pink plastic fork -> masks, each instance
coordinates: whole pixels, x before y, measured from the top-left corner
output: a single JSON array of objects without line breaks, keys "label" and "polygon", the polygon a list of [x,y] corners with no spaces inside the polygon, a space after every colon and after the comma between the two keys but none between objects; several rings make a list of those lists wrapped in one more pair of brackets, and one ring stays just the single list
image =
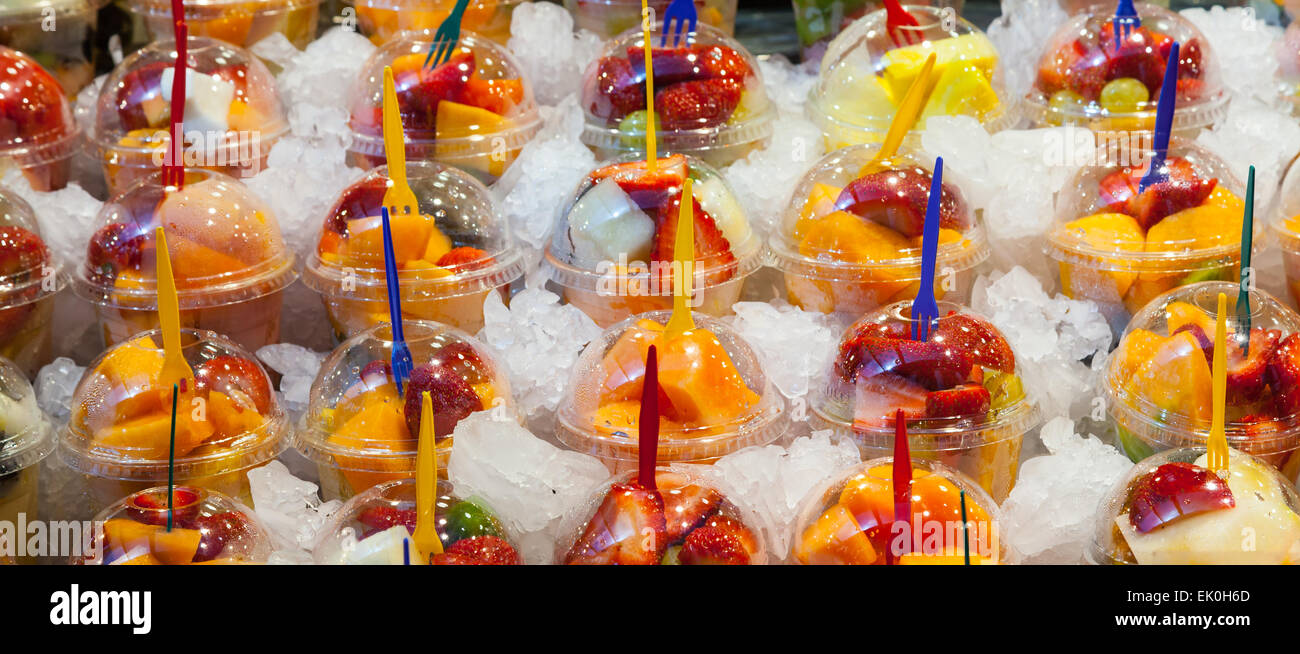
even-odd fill
[{"label": "pink plastic fork", "polygon": [[921,43],[924,39],[919,32],[920,24],[916,18],[903,8],[898,0],[883,0],[886,12],[886,30],[896,47]]}]

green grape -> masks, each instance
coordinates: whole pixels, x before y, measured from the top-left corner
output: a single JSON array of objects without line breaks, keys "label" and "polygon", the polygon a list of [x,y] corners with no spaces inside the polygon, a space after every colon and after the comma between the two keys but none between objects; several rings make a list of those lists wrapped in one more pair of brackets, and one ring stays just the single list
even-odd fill
[{"label": "green grape", "polygon": [[627,115],[620,121],[618,129],[621,133],[620,141],[625,147],[641,149],[645,147],[645,135],[647,127],[647,110],[638,110]]},{"label": "green grape", "polygon": [[1049,101],[1051,109],[1057,112],[1068,112],[1079,108],[1086,104],[1086,100],[1079,94],[1073,91],[1067,90],[1061,90],[1052,95]]},{"label": "green grape", "polygon": [[1139,110],[1150,98],[1148,89],[1142,82],[1133,78],[1118,78],[1107,83],[1103,88],[1100,95],[1099,101],[1103,108],[1112,113],[1131,113]]}]

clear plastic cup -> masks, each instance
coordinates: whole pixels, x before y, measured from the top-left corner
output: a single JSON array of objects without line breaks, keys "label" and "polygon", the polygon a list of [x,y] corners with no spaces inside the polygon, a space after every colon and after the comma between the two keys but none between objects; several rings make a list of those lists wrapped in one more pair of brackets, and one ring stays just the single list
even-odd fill
[{"label": "clear plastic cup", "polygon": [[602,326],[609,326],[636,314],[671,308],[674,292],[672,254],[682,186],[688,175],[693,181],[695,233],[695,256],[692,305],[695,310],[714,316],[727,315],[740,297],[745,278],[762,266],[761,242],[725,180],[715,169],[697,159],[682,155],[660,157],[654,176],[647,173],[643,155],[629,153],[590,173],[564,207],[542,262],[543,270],[560,289],[566,302],[576,306]]},{"label": "clear plastic cup", "polygon": [[1286,103],[1293,114],[1300,113],[1300,23],[1292,22],[1285,30],[1281,39],[1276,42],[1274,46],[1278,64],[1277,70],[1278,94]]},{"label": "clear plastic cup", "polygon": [[461,331],[435,322],[403,320],[404,336],[412,356],[413,372],[400,394],[391,374],[392,338],[387,322],[368,329],[344,342],[324,361],[312,385],[308,409],[295,438],[297,449],[318,466],[322,496],[326,499],[347,499],[379,484],[414,476],[418,443],[422,392],[429,392],[432,404],[440,471],[445,475],[453,442],[452,433],[456,423],[472,413],[485,410],[511,411],[511,393],[505,373],[481,342]]},{"label": "clear plastic cup", "polygon": [[850,145],[882,142],[897,108],[931,52],[936,53],[931,97],[917,118],[911,137],[915,140],[930,116],[967,115],[978,119],[990,133],[1012,126],[1018,118],[1014,100],[1006,93],[998,55],[991,41],[973,24],[940,8],[909,5],[908,10],[921,25],[916,29],[925,40],[915,45],[896,46],[886,30],[886,11],[879,9],[853,23],[831,42],[822,60],[818,81],[810,92],[805,112],[823,132],[828,152]]},{"label": "clear plastic cup", "polygon": [[377,485],[354,497],[332,515],[329,523],[321,531],[312,553],[315,563],[322,565],[394,565],[431,563],[435,565],[518,565],[523,563],[514,537],[499,519],[488,503],[478,497],[461,498],[455,492],[451,483],[444,480],[438,481],[435,504],[436,529],[444,553],[433,556],[431,561],[421,561],[410,538],[416,528],[417,516],[415,479],[403,479]]},{"label": "clear plastic cup", "polygon": [[[525,271],[523,252],[512,237],[509,222],[501,215],[489,190],[466,172],[434,162],[414,161],[407,164],[407,180],[418,201],[418,214],[390,216],[403,314],[408,318],[438,321],[476,334],[484,325],[483,308],[485,297],[492,292],[506,298],[506,287]],[[382,166],[368,172],[342,192],[323,221],[315,254],[307,260],[303,280],[320,294],[338,342],[389,319],[382,233],[381,202],[390,183],[387,167]]]},{"label": "clear plastic cup", "polygon": [[[1005,542],[998,505],[975,481],[948,466],[924,460],[913,460],[911,512],[905,531],[894,531],[893,457],[882,457],[862,463],[835,475],[808,493],[800,504],[791,541],[790,560],[799,565],[884,565],[892,562],[902,565],[965,565],[968,548],[971,566],[1017,563],[1016,553]],[[966,515],[963,523],[960,491],[965,491]]]},{"label": "clear plastic cup", "polygon": [[668,340],[663,332],[671,312],[659,311],[633,317],[606,330],[599,339],[589,344],[575,364],[564,399],[557,412],[557,439],[572,449],[598,457],[615,473],[636,469],[639,460],[638,423],[645,362],[650,344],[656,346],[661,394],[657,462],[708,463],[745,447],[766,445],[783,437],[789,421],[782,398],[764,372],[756,352],[738,333],[718,319],[695,313],[696,329]]},{"label": "clear plastic cup", "polygon": [[51,255],[43,239],[34,213],[30,206],[17,195],[0,188],[0,356],[6,357],[29,377],[34,377],[39,369],[52,358],[52,320],[54,297],[67,283],[58,263]]},{"label": "clear plastic cup", "polygon": [[[55,444],[51,436],[51,426],[37,404],[33,389],[21,370],[8,360],[0,359],[0,524],[18,525],[22,515],[29,525],[39,520],[38,510],[40,462],[53,451]],[[0,552],[0,561],[6,560],[4,554]],[[9,559],[26,561],[28,557]],[[8,537],[13,538],[12,530]]]},{"label": "clear plastic cup", "polygon": [[1153,131],[1157,102],[1171,45],[1176,41],[1180,44],[1178,91],[1172,126],[1173,134],[1189,138],[1220,121],[1226,115],[1228,99],[1215,55],[1207,39],[1189,20],[1163,7],[1140,2],[1133,3],[1142,23],[1125,38],[1118,38],[1113,20],[1117,3],[1111,0],[1074,15],[1050,37],[1039,60],[1036,78],[1022,105],[1024,114],[1035,127],[1071,124],[1099,132]]},{"label": "clear plastic cup", "polygon": [[1270,218],[1269,236],[1274,240],[1282,254],[1289,296],[1294,306],[1300,306],[1300,166],[1293,160],[1288,167],[1278,192],[1274,194],[1268,214]]},{"label": "clear plastic cup", "polygon": [[1040,412],[1024,392],[1014,350],[997,329],[984,318],[966,308],[946,301],[938,301],[939,317],[935,330],[926,341],[911,341],[911,302],[890,304],[867,315],[845,331],[823,385],[816,389],[810,402],[813,429],[832,429],[855,440],[865,460],[890,455],[894,451],[896,411],[904,410],[911,456],[917,461],[936,461],[968,475],[998,502],[1004,501],[1015,485],[1023,438],[1040,423]]},{"label": "clear plastic cup", "polygon": [[[719,168],[745,157],[770,141],[776,110],[768,99],[757,62],[739,42],[704,24],[692,35],[684,35],[681,48],[659,47],[662,25],[657,23],[650,34],[655,80],[656,140],[660,152],[689,154]],[[645,88],[644,34],[638,29],[626,32],[607,43],[601,56],[590,64],[586,70],[581,100],[586,122],[581,139],[603,160],[628,152],[645,152],[647,122]]]},{"label": "clear plastic cup", "polygon": [[[93,42],[97,27],[97,12],[106,0],[7,0],[0,7],[0,45],[27,53],[55,77],[69,97],[73,97],[95,77],[94,47]],[[52,24],[55,29],[47,29]]]},{"label": "clear plastic cup", "polygon": [[[251,177],[263,169],[274,143],[288,131],[288,123],[275,86],[275,80],[265,65],[248,51],[234,45],[206,37],[188,38],[184,160],[187,167],[205,168],[237,177]],[[101,158],[110,196],[121,192],[135,181],[162,167],[169,141],[171,84],[176,56],[174,40],[153,42],[124,59],[107,78],[96,101],[95,133],[90,137]]]},{"label": "clear plastic cup", "polygon": [[81,147],[79,129],[74,121],[70,102],[59,82],[30,56],[0,45],[0,113],[6,117],[0,124],[0,175],[10,168],[20,168],[33,190],[50,191],[65,188],[70,175],[72,159]]},{"label": "clear plastic cup", "polygon": [[1252,290],[1249,296],[1251,315],[1248,356],[1242,356],[1246,336],[1240,333],[1235,308],[1239,285],[1234,282],[1207,282],[1184,286],[1156,298],[1134,317],[1107,363],[1105,388],[1108,409],[1116,428],[1119,446],[1135,462],[1167,449],[1204,446],[1211,427],[1212,407],[1211,367],[1218,293],[1228,295],[1228,361],[1225,427],[1229,445],[1276,467],[1293,481],[1300,479],[1300,392],[1296,391],[1300,370],[1300,316],[1267,293]]},{"label": "clear plastic cup", "polygon": [[[107,350],[91,363],[74,392],[70,422],[62,431],[61,455],[69,466],[83,474],[99,505],[169,481],[172,388],[160,385],[164,354],[159,330],[150,330]],[[266,372],[253,355],[226,338],[205,330],[181,329],[182,353],[194,372],[193,388],[182,388],[177,401],[174,478],[176,483],[219,491],[245,502],[251,500],[246,472],[274,460],[288,440],[289,423]]]},{"label": "clear plastic cup", "polygon": [[348,151],[349,163],[367,170],[386,163],[382,130],[384,67],[392,67],[404,136],[407,162],[436,161],[463,169],[488,184],[498,179],[543,125],[530,85],[513,56],[496,42],[463,30],[457,47],[443,65],[433,69],[423,67],[433,41],[433,32],[415,33],[405,33],[384,45],[368,58],[351,90],[351,115],[349,123],[353,139]]},{"label": "clear plastic cup", "polygon": [[[344,4],[353,6],[361,33],[366,35],[377,45],[382,45],[392,39],[400,32],[436,31],[456,5],[456,0],[343,0]],[[524,0],[473,0],[467,4],[461,19],[461,29],[470,31],[504,46],[510,37],[510,29],[514,9]]]},{"label": "clear plastic cup", "polygon": [[[320,0],[184,0],[184,17],[191,36],[212,38],[242,47],[249,47],[274,33],[283,34],[296,48],[303,49],[316,37]],[[173,38],[174,31],[171,0],[125,0],[126,7],[143,21],[150,40]]]},{"label": "clear plastic cup", "polygon": [[[883,4],[875,0],[792,0],[796,30],[806,59],[825,50],[826,44],[842,31],[867,14],[881,8]],[[944,7],[951,8],[955,15],[960,14],[965,4],[964,0],[920,0],[907,3],[908,7],[916,5]]]},{"label": "clear plastic cup", "polygon": [[[564,0],[563,4],[573,16],[576,28],[591,31],[605,39],[610,39],[630,29],[641,26],[641,0]],[[717,29],[728,35],[732,35],[734,31],[738,0],[694,0],[699,25],[706,25]],[[671,0],[648,0],[648,5],[655,17],[662,19]]]},{"label": "clear plastic cup", "polygon": [[[906,147],[888,160],[866,168],[878,151],[878,145],[861,145],[834,151],[815,163],[798,184],[778,230],[769,239],[769,256],[784,277],[789,302],[806,310],[840,314],[851,321],[878,307],[917,296],[921,278],[921,238],[932,179],[932,163]],[[977,268],[991,255],[982,223],[971,210],[955,178],[948,174],[944,180],[934,295],[961,304],[968,303]]]},{"label": "clear plastic cup", "polygon": [[1093,536],[1085,551],[1085,562],[1100,565],[1151,564],[1195,565],[1216,564],[1294,564],[1300,561],[1300,499],[1292,482],[1282,477],[1277,470],[1248,455],[1231,449],[1227,473],[1222,478],[1208,469],[1205,447],[1172,449],[1142,460],[1111,488],[1099,506]]},{"label": "clear plastic cup", "polygon": [[269,208],[237,180],[205,169],[186,169],[184,189],[177,190],[162,186],[160,173],[152,173],[106,203],[97,218],[98,227],[88,244],[86,258],[73,280],[74,291],[94,304],[107,347],[127,341],[138,332],[158,327],[155,246],[155,227],[164,226],[178,296],[182,326],[210,330],[225,335],[251,351],[280,341],[281,292],[296,278],[293,252],[285,245],[276,218]]},{"label": "clear plastic cup", "polygon": [[172,528],[168,530],[168,487],[164,485],[141,490],[112,503],[95,517],[94,524],[103,526],[102,534],[91,536],[82,555],[71,557],[69,563],[75,565],[194,565],[265,564],[276,547],[271,534],[251,509],[230,496],[201,487],[177,486],[172,491]]},{"label": "clear plastic cup", "polygon": [[597,486],[589,498],[564,519],[560,533],[566,535],[556,544],[555,563],[569,565],[763,565],[775,558],[768,550],[764,534],[766,526],[761,517],[734,504],[715,485],[690,466],[661,466],[656,469],[654,491],[642,485],[634,472],[627,472]]}]

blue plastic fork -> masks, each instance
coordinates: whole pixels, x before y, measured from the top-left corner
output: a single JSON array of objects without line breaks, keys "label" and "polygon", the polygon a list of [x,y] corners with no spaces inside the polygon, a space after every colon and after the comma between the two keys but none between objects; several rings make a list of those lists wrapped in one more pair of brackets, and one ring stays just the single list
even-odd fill
[{"label": "blue plastic fork", "polygon": [[1113,22],[1113,28],[1115,37],[1117,41],[1126,40],[1132,33],[1134,29],[1141,27],[1141,20],[1137,13],[1133,4],[1132,0],[1120,0],[1117,7]]},{"label": "blue plastic fork", "polygon": [[1252,164],[1249,169],[1248,181],[1244,209],[1241,239],[1239,293],[1236,304],[1237,322],[1236,334],[1241,346],[1243,359],[1249,358],[1249,345],[1251,326],[1251,310],[1249,297],[1251,274],[1251,255],[1253,236],[1253,211],[1255,179],[1255,168]]},{"label": "blue plastic fork", "polygon": [[927,340],[939,317],[937,303],[934,296],[934,283],[937,255],[942,189],[942,176],[943,162],[941,156],[936,160],[927,207],[922,239],[922,265],[920,285],[916,296],[911,305],[912,340],[923,341]]},{"label": "blue plastic fork", "polygon": [[1164,182],[1167,178],[1166,160],[1177,93],[1177,81],[1179,54],[1179,42],[1174,42],[1171,47],[1158,100],[1154,134],[1154,151],[1147,171],[1140,181],[1138,189],[1139,194],[1154,184]]},{"label": "blue plastic fork", "polygon": [[461,24],[464,12],[470,0],[457,0],[457,3],[447,18],[441,23],[436,31],[424,64],[425,69],[429,67],[432,59],[434,69],[449,61],[460,39]]},{"label": "blue plastic fork", "polygon": [[673,28],[673,48],[679,47],[684,28],[688,34],[694,34],[697,28],[698,16],[696,7],[693,0],[673,0],[667,8],[663,17],[660,47],[666,47],[669,31]]},{"label": "blue plastic fork", "polygon": [[381,207],[386,279],[392,336],[392,349],[391,364],[394,379],[400,395],[403,391],[404,384],[409,378],[413,369],[412,355],[404,339],[399,284],[394,253],[388,207]]}]

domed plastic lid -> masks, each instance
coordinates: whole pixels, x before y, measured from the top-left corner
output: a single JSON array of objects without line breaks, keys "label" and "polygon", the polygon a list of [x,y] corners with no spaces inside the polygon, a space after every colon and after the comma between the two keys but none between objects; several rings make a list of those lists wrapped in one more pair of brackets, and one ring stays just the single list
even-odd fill
[{"label": "domed plastic lid", "polygon": [[[226,42],[204,37],[188,38],[185,121],[186,159],[202,166],[246,165],[269,152],[275,140],[289,129],[272,75],[261,61],[246,50]],[[176,54],[174,40],[153,42],[120,62],[103,85],[97,101],[94,140],[101,149],[142,153],[165,153],[170,127],[170,101]],[[159,164],[163,155],[157,154]]]},{"label": "domed plastic lid", "polygon": [[[167,481],[171,430],[172,387],[160,385],[164,357],[160,330],[150,330],[105,351],[89,366],[73,394],[71,419],[62,436],[63,454],[69,465],[84,473],[104,478],[138,481]],[[242,470],[268,462],[282,451],[288,423],[267,374],[254,356],[222,336],[206,330],[181,329],[182,354],[194,372],[194,388],[182,388],[176,416],[175,445],[175,477],[182,480]]]},{"label": "domed plastic lid", "polygon": [[892,448],[897,410],[903,410],[911,437],[926,436],[924,450],[964,449],[1021,435],[1038,422],[1038,410],[1026,397],[1013,348],[995,326],[971,310],[950,302],[938,301],[940,319],[927,341],[911,341],[911,301],[900,301],[869,313],[844,332],[823,386],[812,402],[812,411],[828,421],[851,429],[873,447]]},{"label": "domed plastic lid", "polygon": [[384,68],[391,66],[405,139],[408,162],[420,159],[474,159],[486,172],[498,177],[508,162],[503,152],[520,148],[541,128],[541,118],[529,84],[514,57],[496,42],[465,31],[447,63],[435,68],[423,66],[433,41],[429,32],[403,33],[370,55],[351,91],[351,128],[353,132],[352,151],[371,157],[384,158],[382,109]]},{"label": "domed plastic lid", "polygon": [[1300,251],[1300,166],[1293,160],[1287,168],[1279,189],[1273,196],[1268,212],[1273,235],[1277,237],[1280,244],[1285,251],[1292,252]]},{"label": "domed plastic lid", "polygon": [[[501,215],[489,190],[466,172],[433,162],[412,161],[407,163],[407,180],[418,201],[418,215],[390,215],[390,226],[403,300],[430,299],[467,294],[479,290],[499,287],[521,276],[525,265],[522,254],[512,237],[508,221]],[[386,165],[368,172],[342,192],[323,222],[316,252],[307,264],[304,282],[322,294],[384,301],[386,289],[381,210],[384,194],[391,185]]]},{"label": "domed plastic lid", "polygon": [[[231,9],[239,10],[238,18],[247,21],[253,17],[283,12],[289,9],[321,4],[321,0],[184,0],[186,19],[207,18],[210,12]],[[128,0],[128,4],[132,12],[171,17],[171,0]]]},{"label": "domed plastic lid", "polygon": [[500,406],[509,408],[511,395],[505,373],[480,341],[459,330],[435,322],[408,320],[403,322],[405,340],[412,354],[413,372],[400,395],[391,373],[392,341],[390,325],[385,322],[365,330],[338,346],[322,365],[312,385],[308,409],[296,439],[299,450],[311,460],[340,468],[355,488],[366,488],[397,474],[414,474],[421,412],[421,393],[428,391],[431,395],[439,454],[444,461],[450,452],[453,427],[468,414]]},{"label": "domed plastic lid", "polygon": [[23,167],[46,163],[69,156],[78,149],[79,130],[73,118],[72,109],[64,89],[54,77],[29,56],[0,45],[0,113],[6,117],[0,124],[0,159],[13,158]]},{"label": "domed plastic lid", "polygon": [[920,132],[930,116],[967,115],[978,119],[991,132],[1013,125],[1016,115],[1013,102],[1004,91],[998,53],[983,32],[962,17],[944,15],[942,8],[912,5],[906,8],[918,21],[922,43],[897,47],[886,30],[886,13],[882,8],[859,19],[834,38],[822,60],[819,77],[808,98],[807,113],[833,143],[850,144],[882,141],[901,101],[932,51],[937,57],[931,76],[935,81],[929,101],[917,118],[914,130]]},{"label": "domed plastic lid", "polygon": [[1142,26],[1130,29],[1126,38],[1113,23],[1117,3],[1112,0],[1071,17],[1049,40],[1038,64],[1038,74],[1024,104],[1027,115],[1038,124],[1082,124],[1105,130],[1153,130],[1157,104],[1172,43],[1178,42],[1180,47],[1176,107],[1172,123],[1175,130],[1210,126],[1225,116],[1228,96],[1222,85],[1217,60],[1206,37],[1187,19],[1160,6],[1134,2]]},{"label": "domed plastic lid", "polygon": [[[420,559],[411,540],[417,523],[416,484],[412,478],[381,484],[355,496],[333,515],[322,531],[313,550],[313,558],[317,564],[403,565],[408,559],[411,565],[429,563]],[[431,559],[433,565],[518,565],[523,563],[514,538],[485,501],[478,497],[460,498],[449,481],[438,481],[435,504],[435,528],[444,551]]]},{"label": "domed plastic lid", "polygon": [[76,292],[94,303],[123,308],[150,310],[157,307],[155,228],[161,225],[165,230],[181,309],[206,308],[253,299],[283,289],[295,279],[294,253],[285,246],[276,218],[267,206],[236,179],[208,170],[187,168],[184,188],[163,187],[160,172],[150,173],[104,205],[97,219],[98,228],[88,244],[86,258],[73,282]]},{"label": "domed plastic lid", "polygon": [[1300,466],[1300,458],[1292,455],[1300,443],[1300,341],[1300,316],[1264,291],[1249,292],[1251,317],[1248,347],[1235,311],[1238,283],[1212,281],[1183,286],[1156,298],[1132,318],[1107,366],[1108,407],[1115,417],[1126,451],[1144,455],[1154,450],[1205,444],[1212,418],[1212,366],[1218,293],[1227,294],[1227,364],[1226,429],[1229,445],[1281,468]]},{"label": "domed plastic lid", "polygon": [[1216,264],[1235,262],[1239,256],[1244,202],[1244,187],[1221,158],[1193,142],[1173,138],[1164,167],[1165,179],[1138,193],[1140,183],[1149,166],[1152,151],[1148,149],[1108,164],[1082,167],[1065,186],[1057,202],[1057,215],[1049,236],[1049,255],[1060,261],[1113,271],[1154,272],[1180,272],[1217,268]]},{"label": "domed plastic lid", "polygon": [[761,242],[727,183],[715,169],[693,157],[676,154],[658,159],[655,174],[649,174],[643,154],[629,153],[589,174],[565,206],[543,260],[543,267],[554,281],[563,286],[588,291],[671,297],[674,291],[671,266],[683,184],[688,176],[692,179],[693,213],[695,224],[694,291],[701,291],[748,275],[762,266]]},{"label": "domed plastic lid", "polygon": [[562,533],[569,535],[557,543],[556,563],[572,565],[762,565],[769,562],[761,517],[732,503],[710,482],[689,466],[662,466],[656,469],[655,480],[656,489],[648,489],[631,473],[622,474],[596,488],[589,499],[565,519]]},{"label": "domed plastic lid", "polygon": [[[770,240],[770,248],[777,267],[787,274],[814,279],[844,281],[878,281],[882,288],[881,302],[914,298],[921,274],[921,240],[933,176],[933,164],[907,148],[879,165],[870,165],[879,148],[873,144],[840,149],[822,158],[803,176],[783,217],[781,228]],[[943,185],[937,269],[969,270],[988,258],[990,252],[981,222],[975,217],[954,179],[946,178]]]},{"label": "domed plastic lid", "polygon": [[[1294,487],[1277,470],[1248,455],[1235,450],[1229,452],[1228,470],[1223,478],[1208,469],[1206,451],[1204,447],[1168,450],[1141,461],[1109,491],[1099,508],[1093,538],[1085,555],[1093,564],[1293,564],[1300,561],[1300,502]],[[1254,547],[1243,547],[1243,535],[1250,533]]]},{"label": "domed plastic lid", "polygon": [[10,361],[0,358],[0,478],[37,463],[53,451],[55,444],[51,436],[51,426],[36,402],[33,388],[21,371]]},{"label": "domed plastic lid", "polygon": [[41,20],[44,16],[44,12],[51,9],[60,13],[80,13],[93,11],[106,4],[110,0],[7,0],[4,5],[0,7],[0,25],[17,24],[28,21]]},{"label": "domed plastic lid", "polygon": [[168,530],[168,490],[165,485],[132,494],[100,512],[93,521],[103,525],[102,540],[93,541],[99,558],[72,558],[72,564],[132,565],[253,564],[266,563],[275,548],[271,534],[259,521],[252,510],[226,495],[196,487],[176,486],[172,494],[172,529]]},{"label": "domed plastic lid", "polygon": [[[891,530],[894,520],[893,457],[872,459],[838,474],[811,491],[800,504],[792,539],[792,561],[807,565],[964,564],[968,548],[971,565],[1016,563],[1016,556],[1003,538],[999,508],[987,492],[966,476],[942,464],[920,460],[913,460],[911,514],[907,519],[908,530],[898,534]],[[963,525],[961,491],[965,491],[966,521]]]},{"label": "domed plastic lid", "polygon": [[[665,152],[691,151],[759,141],[770,137],[776,110],[768,100],[758,63],[737,41],[711,26],[700,23],[692,36],[683,35],[681,47],[658,47],[663,24],[655,24],[651,33],[658,147]],[[590,64],[585,74],[581,102],[587,119],[582,141],[600,149],[644,151],[647,122],[645,88],[644,33],[637,27],[608,42],[601,56]]]},{"label": "domed plastic lid", "polygon": [[751,445],[766,445],[783,434],[788,420],[781,397],[763,371],[757,353],[732,328],[715,318],[695,313],[696,329],[670,339],[663,332],[671,312],[657,311],[633,317],[611,327],[585,349],[575,365],[565,398],[558,409],[558,438],[571,448],[607,459],[638,460],[638,425],[645,361],[651,344],[657,348],[660,395],[660,431],[657,460],[662,462],[710,460]]},{"label": "domed plastic lid", "polygon": [[[60,263],[52,257],[42,237],[36,217],[31,207],[18,195],[0,187],[0,308],[8,308],[26,305],[58,292],[65,284],[65,278],[60,272]],[[0,324],[0,340],[6,331],[5,325]]]},{"label": "domed plastic lid", "polygon": [[1274,45],[1278,65],[1277,72],[1278,92],[1280,97],[1289,104],[1293,113],[1300,109],[1300,23],[1293,22],[1288,25],[1281,38]]}]

